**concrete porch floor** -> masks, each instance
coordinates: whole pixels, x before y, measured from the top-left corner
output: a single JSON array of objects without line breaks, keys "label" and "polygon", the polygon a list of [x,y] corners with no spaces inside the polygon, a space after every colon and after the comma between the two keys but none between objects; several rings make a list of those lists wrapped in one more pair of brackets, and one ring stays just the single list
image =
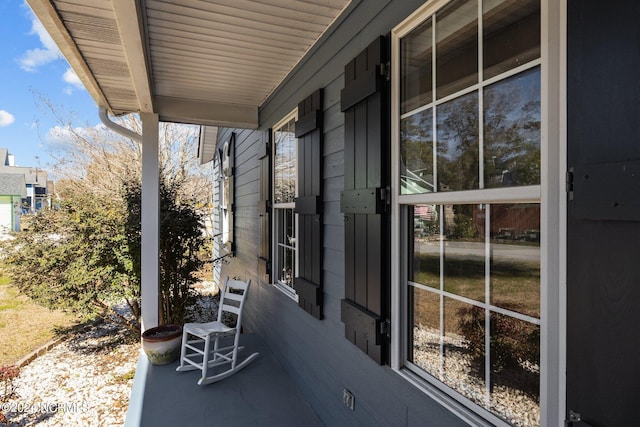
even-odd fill
[{"label": "concrete porch floor", "polygon": [[150,365],[142,352],[138,362],[124,427],[150,426],[239,426],[296,426],[315,427],[324,425],[277,360],[256,334],[243,334],[240,343],[246,347],[239,354],[241,359],[256,351],[260,353],[257,359],[230,377],[217,383],[201,386],[196,385],[201,371],[175,372],[178,362],[163,366]]}]

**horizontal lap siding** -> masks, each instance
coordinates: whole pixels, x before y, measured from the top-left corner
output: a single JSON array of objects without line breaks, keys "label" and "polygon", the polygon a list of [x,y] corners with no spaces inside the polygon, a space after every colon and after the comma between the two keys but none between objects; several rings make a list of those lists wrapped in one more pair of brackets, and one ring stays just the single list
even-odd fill
[{"label": "horizontal lap siding", "polygon": [[[236,257],[222,267],[222,276],[230,275],[253,280],[247,303],[244,324],[245,330],[258,333],[281,361],[310,403],[328,426],[381,426],[466,425],[387,368],[379,366],[344,338],[344,325],[340,318],[340,302],[345,292],[344,239],[344,214],[340,212],[340,194],[344,187],[344,114],[340,112],[340,92],[344,86],[343,70],[346,63],[378,36],[386,33],[424,2],[414,0],[355,0],[351,6],[352,12],[328,37],[312,50],[312,56],[304,60],[260,110],[260,131],[236,130],[236,213]],[[323,208],[324,234],[323,284],[324,300],[324,320],[317,320],[299,308],[296,303],[271,285],[259,283],[257,275],[258,231],[258,216],[256,205],[259,199],[260,182],[258,156],[261,134],[292,111],[298,103],[319,88],[324,88]],[[342,403],[343,387],[353,392],[356,399],[356,411],[349,411]],[[218,141],[223,142],[231,130],[221,128]]]}]

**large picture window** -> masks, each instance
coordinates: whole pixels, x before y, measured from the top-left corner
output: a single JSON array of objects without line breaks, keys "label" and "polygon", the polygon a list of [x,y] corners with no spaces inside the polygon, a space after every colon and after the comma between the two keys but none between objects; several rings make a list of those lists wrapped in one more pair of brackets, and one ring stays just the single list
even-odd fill
[{"label": "large picture window", "polygon": [[297,216],[295,212],[295,199],[297,195],[297,141],[295,135],[295,127],[296,113],[295,110],[273,128],[273,189],[274,240],[274,282],[276,286],[288,295],[296,300],[297,296],[293,287],[293,282],[297,272]]},{"label": "large picture window", "polygon": [[398,258],[405,315],[403,366],[478,413],[505,425],[540,426],[541,242],[541,73],[540,0],[453,0],[428,9],[397,31],[396,56],[400,69],[398,73],[396,114],[397,209],[401,217]]}]

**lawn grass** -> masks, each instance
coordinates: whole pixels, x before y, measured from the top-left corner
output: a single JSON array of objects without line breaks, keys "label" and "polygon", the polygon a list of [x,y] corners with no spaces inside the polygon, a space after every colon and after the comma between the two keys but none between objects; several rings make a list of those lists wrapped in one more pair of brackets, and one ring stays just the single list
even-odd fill
[{"label": "lawn grass", "polygon": [[21,294],[17,288],[11,284],[11,277],[4,276],[0,269],[0,339],[3,344],[0,348],[0,366],[14,364],[26,355],[56,337],[57,331],[64,330],[79,323],[80,319],[60,311],[53,311],[36,304],[26,296]]},{"label": "lawn grass", "polygon": [[[495,261],[491,263],[490,290],[491,305],[514,311],[534,317],[540,317],[540,267],[538,263],[524,262]],[[458,258],[452,257],[444,261],[444,291],[481,302],[485,302],[485,263],[484,259]],[[440,321],[439,295],[416,288],[410,296],[414,319],[413,323],[438,329]],[[440,288],[440,255],[424,254],[417,254],[414,259],[413,281],[436,289]],[[458,333],[458,311],[469,304],[446,297],[444,310],[444,326],[445,332]]]}]

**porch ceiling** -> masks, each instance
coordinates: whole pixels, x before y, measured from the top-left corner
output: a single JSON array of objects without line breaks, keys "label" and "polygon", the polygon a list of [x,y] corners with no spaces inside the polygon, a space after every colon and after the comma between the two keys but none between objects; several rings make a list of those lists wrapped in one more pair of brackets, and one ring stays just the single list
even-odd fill
[{"label": "porch ceiling", "polygon": [[258,108],[348,5],[349,0],[36,0],[26,0],[55,41],[98,105],[105,107],[113,113],[150,112],[158,113],[161,120],[200,124],[254,128],[258,126]]}]

